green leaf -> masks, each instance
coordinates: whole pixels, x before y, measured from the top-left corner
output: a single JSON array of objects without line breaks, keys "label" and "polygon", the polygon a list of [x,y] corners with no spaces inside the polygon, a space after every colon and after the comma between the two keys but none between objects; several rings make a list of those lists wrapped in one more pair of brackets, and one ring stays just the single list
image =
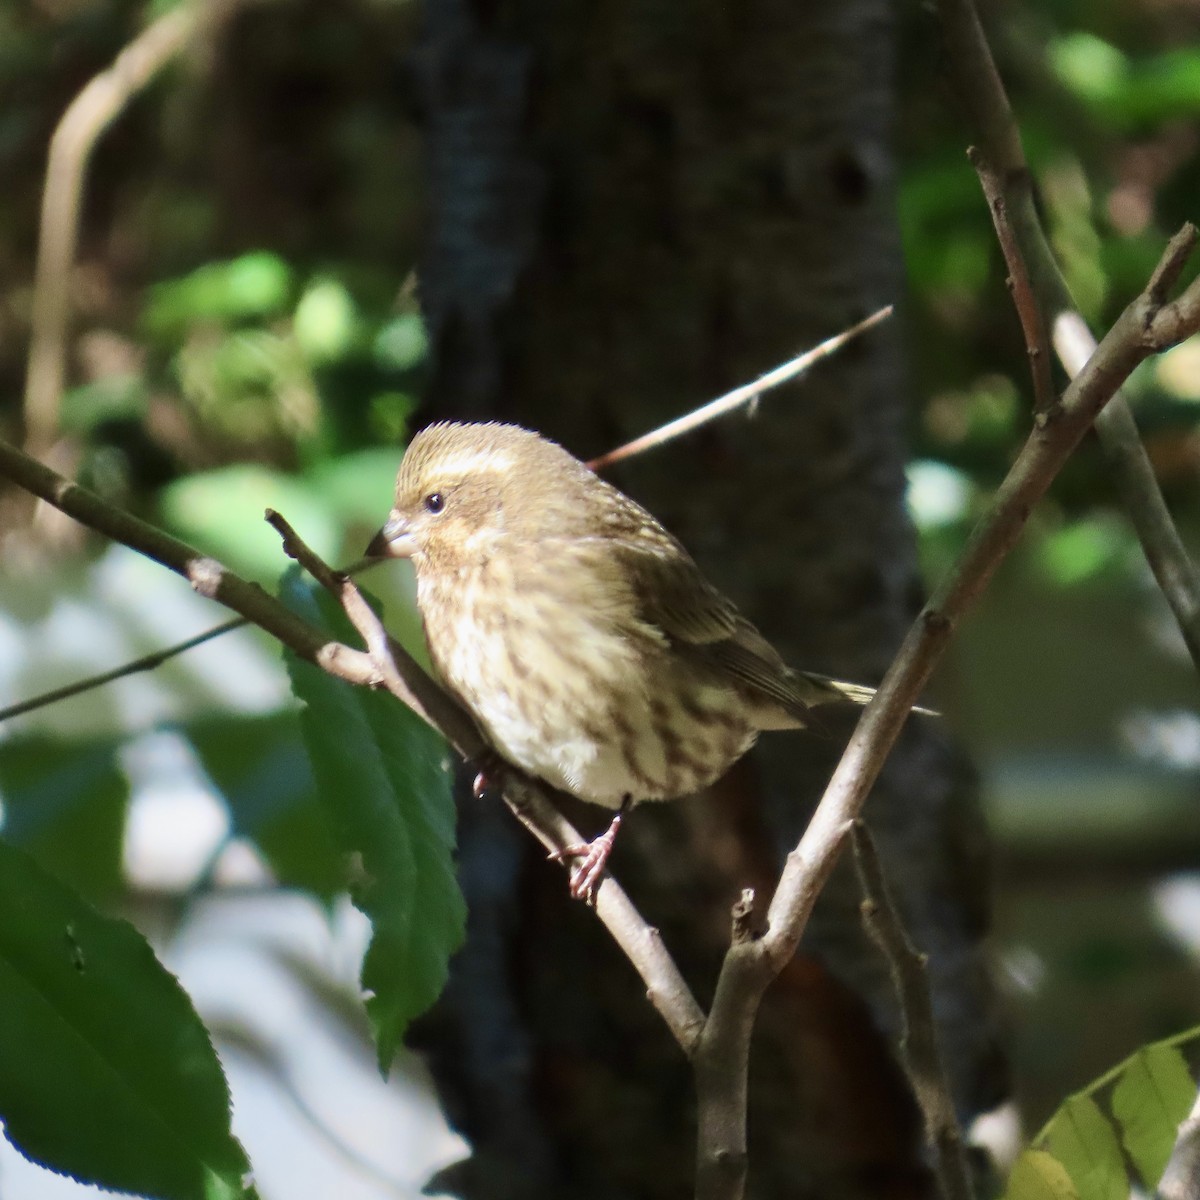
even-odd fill
[{"label": "green leaf", "polygon": [[101,916],[17,849],[0,841],[0,1110],[8,1139],[29,1158],[59,1172],[112,1189],[172,1200],[225,1200],[250,1194],[241,1182],[249,1167],[244,1152],[231,1135],[228,1089],[208,1036],[180,985],[155,958],[148,944],[128,923]]},{"label": "green leaf", "polygon": [[1075,1095],[1066,1100],[1047,1126],[1045,1135],[1046,1149],[1065,1166],[1081,1200],[1127,1200],[1129,1188],[1124,1162],[1114,1129],[1093,1100],[1085,1095]]},{"label": "green leaf", "polygon": [[373,350],[377,364],[383,369],[395,371],[413,370],[424,361],[428,353],[428,339],[422,319],[418,313],[406,313],[397,316],[381,328],[375,338]]},{"label": "green leaf", "polygon": [[[408,1022],[433,1004],[445,984],[450,956],[463,941],[466,909],[453,869],[454,819],[448,755],[444,740],[389,694],[351,687],[288,653],[286,658],[295,694],[305,703],[301,726],[321,798],[343,847],[361,866],[361,877],[352,893],[355,903],[372,921],[373,934],[363,964],[361,980],[382,1071],[387,1072]],[[340,611],[323,593],[316,597],[302,587],[294,570],[285,576],[282,592],[287,603],[308,620],[324,625],[339,639],[353,643],[357,637]]]},{"label": "green leaf", "polygon": [[1131,536],[1123,525],[1102,515],[1079,520],[1047,535],[1037,546],[1039,565],[1052,582],[1059,587],[1073,587],[1087,582],[1103,572],[1115,569],[1128,557],[1132,545]]},{"label": "green leaf", "polygon": [[181,278],[160,283],[151,288],[142,318],[150,335],[171,339],[177,337],[190,325],[198,321],[228,322],[278,314],[285,309],[292,287],[291,269],[279,256],[268,252],[253,252],[229,261],[208,263]]},{"label": "green leaf", "polygon": [[1196,1088],[1182,1055],[1174,1046],[1158,1043],[1143,1047],[1130,1058],[1112,1094],[1112,1110],[1121,1127],[1122,1139],[1147,1188],[1153,1190],[1160,1179],[1170,1157],[1180,1124],[1188,1114],[1194,1099]]},{"label": "green leaf", "polygon": [[410,420],[417,406],[417,398],[412,393],[394,390],[388,390],[373,395],[368,404],[368,420],[370,431],[377,441],[386,445],[396,445],[407,440]]},{"label": "green leaf", "polygon": [[1135,59],[1116,46],[1088,33],[1076,32],[1049,43],[1049,62],[1065,86],[1104,120],[1120,129],[1133,130],[1194,112],[1200,100],[1200,55],[1194,47],[1183,46]]},{"label": "green leaf", "polygon": [[1019,1157],[1009,1178],[1003,1200],[1081,1200],[1064,1166],[1045,1150],[1027,1150]]},{"label": "green leaf", "polygon": [[1052,40],[1049,46],[1049,56],[1052,66],[1064,84],[1084,99],[1100,102],[1111,100],[1128,79],[1130,68],[1129,61],[1120,49],[1096,36],[1085,32],[1075,32],[1069,35]]},{"label": "green leaf", "polygon": [[317,800],[315,784],[301,737],[297,715],[289,712],[258,718],[217,719],[192,725],[184,730],[215,787],[225,800],[235,832],[255,842],[282,885],[307,889],[326,901],[344,888],[347,874],[344,859],[334,842],[328,816]]},{"label": "green leaf", "polygon": [[322,461],[306,474],[306,479],[314,491],[341,521],[368,524],[373,528],[381,524],[391,503],[400,455],[399,449],[371,448]]},{"label": "green leaf", "polygon": [[353,345],[357,334],[359,319],[351,294],[341,282],[329,277],[312,281],[298,303],[293,318],[293,329],[300,347],[312,363],[331,363],[344,358]]},{"label": "green leaf", "polygon": [[104,377],[68,390],[63,394],[60,421],[63,431],[87,436],[105,422],[143,420],[148,406],[149,394],[144,380],[136,375],[116,375]]},{"label": "green leaf", "polygon": [[10,740],[0,745],[0,793],[4,806],[4,838],[30,852],[42,866],[66,880],[92,900],[101,900],[115,896],[123,885],[122,862],[124,829],[129,785],[116,757],[117,743],[110,739],[72,744],[42,735]]}]

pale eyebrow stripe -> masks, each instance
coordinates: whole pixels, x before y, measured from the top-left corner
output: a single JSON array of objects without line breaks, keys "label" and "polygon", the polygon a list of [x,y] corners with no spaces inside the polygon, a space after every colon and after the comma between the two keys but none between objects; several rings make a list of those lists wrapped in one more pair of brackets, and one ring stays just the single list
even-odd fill
[{"label": "pale eyebrow stripe", "polygon": [[465,453],[438,464],[438,473],[447,476],[467,475],[479,470],[498,472],[506,470],[513,466],[512,459],[506,454],[483,450]]}]

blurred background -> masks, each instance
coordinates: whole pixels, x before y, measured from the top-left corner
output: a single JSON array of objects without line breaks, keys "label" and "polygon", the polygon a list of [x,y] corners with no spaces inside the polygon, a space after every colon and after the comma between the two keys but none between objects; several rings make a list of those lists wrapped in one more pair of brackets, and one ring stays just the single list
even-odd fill
[{"label": "blurred background", "polygon": [[[428,383],[430,343],[416,287],[428,203],[421,106],[411,81],[423,10],[406,0],[243,0],[134,96],[95,148],[82,199],[64,388],[44,451],[57,468],[269,585],[286,564],[261,509],[275,506],[331,561],[354,560],[386,511],[396,462]],[[343,867],[312,789],[277,648],[244,629],[110,686],[5,721],[0,728],[0,831],[102,907],[131,916],[186,985],[212,1032],[234,1087],[235,1129],[253,1159],[263,1195],[415,1196],[428,1175],[462,1155],[416,1056],[380,1082],[356,995],[364,921],[340,895]],[[1142,1044],[1196,1024],[1200,991],[1200,719],[1194,670],[1089,440],[1064,472],[939,671],[934,702],[976,767],[994,848],[994,960],[1022,1120],[1035,1130],[1062,1099]],[[986,11],[1059,260],[1087,318],[1102,329],[1143,285],[1169,233],[1200,214],[1200,10],[1183,0],[1011,0]],[[928,15],[906,5],[896,14],[895,197],[905,270],[897,317],[909,404],[908,503],[926,581],[939,580],[1022,441],[1032,404],[1025,354],[992,230]],[[16,702],[200,633],[224,617],[166,572],[7,491],[0,493],[0,705]],[[8,0],[0,14],[0,432],[21,441],[43,176],[54,126],[81,88],[167,7],[95,0]],[[1127,389],[1162,486],[1188,544],[1200,551],[1200,346],[1193,340],[1141,368]],[[13,1200],[86,1194],[1,1146],[0,1195]],[[763,402],[782,410],[806,403],[803,381]],[[372,580],[404,610],[405,580]]]}]

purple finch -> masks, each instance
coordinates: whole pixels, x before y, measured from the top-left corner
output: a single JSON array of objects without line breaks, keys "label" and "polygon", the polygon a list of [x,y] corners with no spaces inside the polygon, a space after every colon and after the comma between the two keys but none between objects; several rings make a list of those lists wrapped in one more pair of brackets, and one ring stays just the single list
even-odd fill
[{"label": "purple finch", "polygon": [[619,811],[610,830],[591,844],[573,873],[572,894],[591,898],[623,812],[636,801],[686,796],[713,782],[747,751],[762,730],[803,728],[814,707],[841,702],[867,703],[874,690],[789,668],[754,626],[706,579],[684,548],[654,517],[554,442],[514,425],[445,423],[428,427],[414,438],[402,461],[390,517],[367,549],[370,556],[411,557],[416,572],[417,600],[431,659],[443,683],[473,715],[491,746],[505,761],[577,797]]}]

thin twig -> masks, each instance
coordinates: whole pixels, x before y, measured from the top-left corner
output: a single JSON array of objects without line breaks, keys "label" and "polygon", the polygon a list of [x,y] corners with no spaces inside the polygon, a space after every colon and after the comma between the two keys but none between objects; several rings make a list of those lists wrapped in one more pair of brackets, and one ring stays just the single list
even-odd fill
[{"label": "thin twig", "polygon": [[[979,155],[1000,187],[1012,233],[1022,253],[1043,316],[1052,331],[1067,313],[1082,325],[1076,305],[1050,246],[1035,205],[1031,177],[1014,116],[972,0],[936,0],[946,48],[945,59],[968,116]],[[1119,393],[1095,420],[1096,431],[1119,496],[1143,548],[1148,563],[1172,611],[1196,668],[1200,671],[1200,573],[1188,553],[1167,508],[1128,403]],[[1151,282],[1151,290],[1160,293],[1170,271]],[[1163,262],[1178,261],[1167,254]],[[1064,367],[1071,373],[1071,363],[1064,361]]]},{"label": "thin twig", "polygon": [[799,376],[816,363],[833,354],[847,343],[891,316],[894,308],[889,304],[860,322],[768,372],[753,382],[743,385],[697,409],[592,460],[587,465],[598,471],[666,443],[695,429],[752,401],[767,391]]},{"label": "thin twig", "polygon": [[1035,398],[1034,413],[1047,413],[1055,400],[1046,327],[1022,252],[1012,228],[1001,183],[987,159],[972,147],[966,152],[979,177],[991,214],[994,227],[1005,261],[1014,304],[1022,329],[1030,365]]},{"label": "thin twig", "polygon": [[[760,939],[731,946],[722,966],[713,1003],[695,1058],[699,1127],[704,1135],[699,1150],[697,1196],[707,1200],[740,1200],[745,1190],[745,1110],[738,1107],[745,1088],[750,1033],[762,993],[795,952],[817,898],[868,795],[917,698],[964,614],[969,610],[1016,541],[1033,508],[1096,417],[1138,363],[1200,328],[1200,279],[1177,300],[1165,305],[1147,289],[1126,308],[1091,358],[1047,416],[1036,425],[954,567],[911,628],[870,704],[866,707],[808,827],[788,857],[767,915],[767,933]],[[1162,262],[1173,257],[1169,247]]]},{"label": "thin twig", "polygon": [[70,304],[70,274],[75,261],[81,204],[89,158],[99,138],[130,102],[196,35],[229,13],[236,0],[195,0],[171,8],[135,37],[106,69],[92,79],[75,97],[58,123],[51,140],[43,193],[31,318],[31,335],[24,400],[26,449],[36,456],[46,452],[58,435],[60,404],[65,372],[66,338]]},{"label": "thin twig", "polygon": [[355,628],[363,637],[375,668],[377,681],[438,731],[469,761],[477,760],[486,751],[485,743],[470,715],[442,689],[430,677],[402,647],[388,636],[381,623],[347,574],[330,568],[303,540],[281,514],[268,507],[264,518],[279,532],[285,553],[293,559],[342,605]]},{"label": "thin twig", "polygon": [[235,629],[242,628],[249,623],[243,618],[236,618],[225,622],[171,647],[151,653],[106,672],[43,693],[31,698],[0,709],[0,723],[86,692],[127,676],[156,669],[174,657]]},{"label": "thin twig", "polygon": [[949,1082],[940,1053],[927,967],[927,956],[913,947],[889,891],[877,850],[864,822],[856,820],[850,826],[855,862],[863,899],[861,908],[864,926],[888,963],[902,1018],[900,1048],[905,1070],[923,1116],[925,1129],[943,1200],[973,1200],[974,1191],[962,1136],[951,1097]]},{"label": "thin twig", "polygon": [[[158,668],[175,657],[218,637],[251,624],[244,618],[237,618],[219,624],[193,637],[122,664],[112,669],[36,695],[4,708],[0,708],[0,724],[8,720],[98,688],[133,674]],[[354,575],[371,565],[378,565],[378,559],[361,559],[341,570],[348,575]]]}]

